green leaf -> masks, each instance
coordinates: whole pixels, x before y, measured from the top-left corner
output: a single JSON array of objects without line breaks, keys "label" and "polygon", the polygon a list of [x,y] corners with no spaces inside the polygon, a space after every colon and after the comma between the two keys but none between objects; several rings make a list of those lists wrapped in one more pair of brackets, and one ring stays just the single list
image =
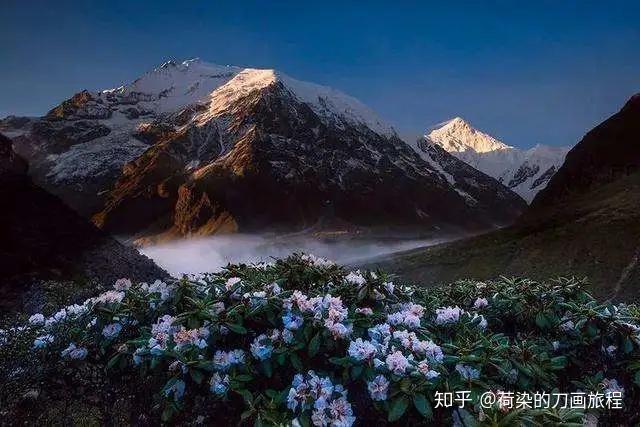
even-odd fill
[{"label": "green leaf", "polygon": [[238,390],[237,393],[241,395],[246,403],[250,405],[253,403],[253,396],[251,392],[245,389],[241,389],[243,390]]},{"label": "green leaf", "polygon": [[299,357],[296,353],[291,353],[290,356],[290,360],[293,367],[298,371],[303,371],[304,367]]},{"label": "green leaf", "polygon": [[197,384],[201,384],[204,378],[204,377],[203,373],[200,370],[194,369],[189,370],[191,377]]},{"label": "green leaf", "polygon": [[248,409],[242,413],[240,417],[241,421],[244,421],[251,417],[253,415],[254,411],[253,409]]},{"label": "green leaf", "polygon": [[391,404],[388,416],[388,421],[393,422],[399,420],[403,416],[405,412],[408,407],[409,403],[408,399],[404,395],[395,399]]},{"label": "green leaf", "polygon": [[321,336],[319,332],[311,339],[311,340],[309,344],[308,353],[310,357],[314,357],[318,352],[320,346],[321,340]]},{"label": "green leaf", "polygon": [[242,335],[247,333],[247,329],[244,327],[238,324],[234,324],[228,323],[226,325],[228,328],[229,329],[235,333],[239,334],[243,334]]},{"label": "green leaf", "polygon": [[275,390],[271,389],[267,389],[266,391],[265,389],[265,395],[272,399],[277,400],[279,397],[279,393]]},{"label": "green leaf", "polygon": [[262,362],[262,367],[265,374],[270,379],[273,373],[273,370],[271,362],[268,360]]},{"label": "green leaf", "polygon": [[412,384],[411,380],[408,378],[403,378],[400,382],[399,384],[402,391],[409,394]]},{"label": "green leaf", "polygon": [[329,363],[335,364],[341,366],[348,366],[352,363],[351,362],[348,357],[333,357],[329,358]]},{"label": "green leaf", "polygon": [[548,327],[549,323],[546,317],[542,312],[538,312],[535,318],[535,322],[538,327],[542,329],[544,329]]},{"label": "green leaf", "polygon": [[365,283],[358,291],[357,296],[357,300],[360,301],[364,300],[368,294],[368,293],[369,288],[368,287]]},{"label": "green leaf", "polygon": [[462,408],[458,408],[456,409],[455,409],[460,417],[462,422],[465,427],[474,427],[478,425],[478,424],[475,418],[466,410]]},{"label": "green leaf", "polygon": [[413,399],[414,406],[423,417],[430,419],[432,418],[432,408],[430,403],[427,399],[423,394],[416,394]]},{"label": "green leaf", "polygon": [[361,375],[363,371],[363,366],[359,365],[352,367],[351,374],[352,379],[354,380],[358,379]]},{"label": "green leaf", "polygon": [[164,409],[161,415],[161,419],[163,422],[167,422],[171,420],[173,418],[175,411],[173,405],[167,405]]},{"label": "green leaf", "polygon": [[554,365],[554,369],[563,369],[567,364],[568,360],[566,356],[559,356],[551,359],[552,364]]},{"label": "green leaf", "polygon": [[110,370],[111,369],[120,361],[123,354],[124,353],[118,353],[112,357],[109,361],[106,367],[106,370]]},{"label": "green leaf", "polygon": [[310,424],[310,420],[307,414],[303,414],[298,418],[300,422],[300,424],[304,427],[310,427],[311,423]]}]

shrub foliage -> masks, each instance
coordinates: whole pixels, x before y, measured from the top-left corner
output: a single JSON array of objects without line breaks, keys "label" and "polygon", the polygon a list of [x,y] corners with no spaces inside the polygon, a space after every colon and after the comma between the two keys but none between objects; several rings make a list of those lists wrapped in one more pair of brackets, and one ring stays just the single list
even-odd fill
[{"label": "shrub foliage", "polygon": [[[40,423],[52,418],[73,420],[91,418],[102,422],[202,424],[364,425],[388,422],[470,425],[556,424],[581,425],[586,416],[623,423],[638,421],[640,370],[640,313],[635,306],[596,302],[580,280],[568,279],[539,283],[524,279],[503,279],[491,282],[466,281],[429,289],[395,283],[382,271],[350,272],[327,260],[307,255],[296,255],[267,264],[231,265],[219,273],[149,284],[118,280],[112,290],[47,315],[37,314],[0,333],[3,414]],[[531,408],[505,405],[500,399],[490,408],[481,408],[477,399],[485,392],[565,392],[588,391],[621,396],[623,409]],[[445,407],[438,404],[435,392],[469,391],[470,403]]]}]

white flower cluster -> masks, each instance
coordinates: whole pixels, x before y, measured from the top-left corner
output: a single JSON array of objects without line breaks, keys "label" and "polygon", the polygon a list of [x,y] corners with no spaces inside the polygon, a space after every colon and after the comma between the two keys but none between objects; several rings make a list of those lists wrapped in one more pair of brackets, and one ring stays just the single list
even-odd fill
[{"label": "white flower cluster", "polygon": [[301,259],[310,265],[323,268],[327,268],[335,266],[337,264],[333,261],[329,260],[325,258],[319,257],[312,254],[302,254]]},{"label": "white flower cluster", "polygon": [[606,379],[606,378],[602,381],[601,385],[603,389],[603,393],[606,397],[610,397],[614,393],[624,395],[624,388],[618,383],[617,379]]},{"label": "white flower cluster", "polygon": [[353,271],[346,275],[344,279],[347,283],[354,285],[361,286],[365,284],[366,283],[366,279],[365,278],[359,270],[358,270],[354,272]]},{"label": "white flower cluster", "polygon": [[297,374],[295,375],[287,397],[287,407],[294,412],[298,410],[303,411],[312,409],[312,414],[311,418],[312,422],[315,426],[338,426],[349,427],[355,422],[355,418],[351,405],[347,400],[347,392],[340,384],[334,385],[328,377],[320,377],[316,375],[314,371],[308,371],[307,375]]},{"label": "white flower cluster", "polygon": [[[146,283],[140,283],[140,290],[144,292],[150,296],[159,295],[160,299],[160,302],[164,302],[171,298],[176,288],[174,284],[168,284],[160,280],[156,280],[155,282],[150,285]],[[158,304],[155,300],[150,300],[150,304],[151,308],[156,308]]]},{"label": "white flower cluster", "polygon": [[74,343],[72,341],[66,349],[61,352],[61,357],[68,359],[81,360],[85,359],[88,353],[87,349],[83,347],[79,347]]},{"label": "white flower cluster", "polygon": [[387,322],[393,326],[402,325],[410,329],[415,329],[420,327],[420,319],[424,314],[424,307],[418,304],[408,303],[402,306],[400,311],[387,315]]},{"label": "white flower cluster", "polygon": [[183,326],[173,333],[172,337],[176,350],[180,350],[188,346],[195,346],[202,349],[208,346],[207,340],[210,334],[209,328],[203,326],[203,327],[192,329],[187,329]]},{"label": "white flower cluster", "polygon": [[436,316],[435,323],[438,325],[444,325],[456,323],[460,320],[460,317],[464,314],[464,310],[457,306],[453,307],[444,307],[436,309]]},{"label": "white flower cluster", "polygon": [[262,334],[257,337],[253,341],[250,346],[250,350],[252,354],[256,359],[261,360],[266,360],[271,357],[271,354],[273,350],[272,341],[266,334]]},{"label": "white flower cluster", "polygon": [[152,355],[158,355],[167,349],[167,344],[168,346],[170,336],[177,330],[177,326],[172,325],[176,318],[170,315],[162,315],[152,327],[151,331],[152,335],[148,342],[148,346]]},{"label": "white flower cluster", "polygon": [[245,360],[245,353],[242,349],[237,349],[226,352],[221,350],[217,350],[214,355],[213,359],[214,367],[221,371],[226,371],[234,366],[238,366],[244,364]]},{"label": "white flower cluster", "polygon": [[344,324],[348,316],[348,309],[344,307],[341,298],[328,295],[309,298],[301,292],[296,290],[292,296],[283,300],[283,308],[290,312],[295,309],[304,314],[311,314],[314,322],[318,323],[323,322],[324,326],[329,330],[335,339],[348,337],[351,333],[353,328],[351,324]]},{"label": "white flower cluster", "polygon": [[[422,340],[413,332],[405,330],[396,330],[392,332],[392,326],[388,323],[383,323],[368,329],[369,340],[358,338],[351,341],[347,353],[352,359],[362,362],[372,362],[377,371],[393,373],[398,376],[404,376],[413,371],[419,372],[428,379],[433,379],[439,376],[438,372],[432,369],[430,365],[442,363],[444,356],[441,347],[430,340]],[[382,394],[378,393],[374,399],[379,401]],[[407,354],[403,353],[402,349],[407,350]],[[379,387],[381,383],[371,387]],[[411,311],[411,306],[406,308]],[[421,360],[416,360],[417,356]],[[377,381],[382,382],[382,378]]]}]

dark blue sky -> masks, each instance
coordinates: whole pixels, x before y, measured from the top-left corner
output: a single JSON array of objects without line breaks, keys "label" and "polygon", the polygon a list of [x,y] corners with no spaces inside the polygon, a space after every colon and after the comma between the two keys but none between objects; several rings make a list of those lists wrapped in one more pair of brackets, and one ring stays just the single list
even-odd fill
[{"label": "dark blue sky", "polygon": [[525,147],[538,143],[567,145],[575,143],[588,129],[619,109],[631,94],[640,90],[640,1],[437,2],[318,2],[313,6],[305,6],[300,2],[221,2],[200,0],[176,1],[67,1],[3,0],[0,22],[0,114],[38,115],[79,90],[110,88],[129,81],[168,59],[200,58],[215,63],[279,69],[296,78],[333,86],[363,100],[401,131],[417,131],[457,115],[510,144]]}]

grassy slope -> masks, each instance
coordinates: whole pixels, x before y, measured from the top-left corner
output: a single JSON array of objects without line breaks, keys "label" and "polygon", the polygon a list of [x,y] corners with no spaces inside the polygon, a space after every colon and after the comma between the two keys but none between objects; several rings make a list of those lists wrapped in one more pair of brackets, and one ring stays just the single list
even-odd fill
[{"label": "grassy slope", "polygon": [[471,278],[483,280],[500,276],[526,276],[538,279],[559,276],[587,276],[594,286],[594,293],[604,298],[614,297],[618,299],[640,299],[640,290],[637,288],[640,278],[640,172],[599,188],[571,201],[559,211],[544,220],[501,230],[472,238],[421,249],[409,251],[375,262],[374,265],[396,273],[406,279],[430,285],[445,283],[464,278]]}]

